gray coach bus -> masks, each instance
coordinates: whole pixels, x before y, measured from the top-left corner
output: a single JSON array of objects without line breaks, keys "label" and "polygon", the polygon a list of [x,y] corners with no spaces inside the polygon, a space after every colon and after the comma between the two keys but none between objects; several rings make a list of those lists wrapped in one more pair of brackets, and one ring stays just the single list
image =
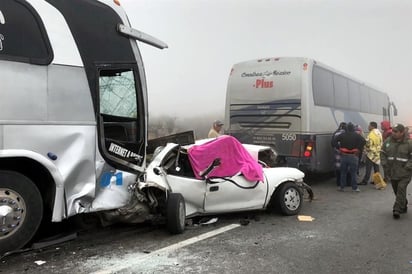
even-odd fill
[{"label": "gray coach bus", "polygon": [[232,69],[228,81],[226,103],[226,132],[238,138],[241,142],[268,145],[272,146],[278,153],[277,161],[279,165],[284,165],[298,168],[311,173],[323,173],[332,171],[334,167],[333,152],[331,146],[331,136],[341,122],[350,122],[360,125],[365,131],[370,121],[392,120],[396,112],[396,106],[390,100],[387,94],[350,76],[312,59],[300,57],[281,57],[256,59],[235,64]]},{"label": "gray coach bus", "polygon": [[76,214],[116,209],[126,205],[131,195],[127,188],[143,173],[146,165],[145,150],[147,142],[147,99],[144,69],[136,39],[159,48],[168,47],[164,43],[148,35],[131,28],[127,17],[117,0],[0,0],[0,233],[0,254],[20,248],[30,241],[43,220],[58,222]]}]

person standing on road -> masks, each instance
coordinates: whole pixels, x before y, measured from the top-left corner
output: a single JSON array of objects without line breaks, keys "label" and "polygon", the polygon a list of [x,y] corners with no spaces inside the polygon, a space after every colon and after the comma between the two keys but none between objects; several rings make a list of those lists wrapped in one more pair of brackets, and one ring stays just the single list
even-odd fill
[{"label": "person standing on road", "polygon": [[[362,149],[359,154],[358,158],[358,162],[357,175],[361,174],[360,173],[360,168],[364,166],[364,153],[363,149]],[[362,127],[359,125],[355,125],[355,132],[362,136],[364,139],[364,133]]]},{"label": "person standing on road", "polygon": [[346,183],[347,175],[349,172],[351,179],[352,191],[361,192],[357,185],[357,181],[356,176],[358,165],[359,154],[366,142],[362,136],[355,132],[355,126],[351,123],[347,123],[347,131],[337,136],[336,141],[340,144],[341,160],[341,166],[340,171],[341,175],[340,180],[340,186],[338,190],[343,191]]},{"label": "person standing on road", "polygon": [[[390,123],[391,122],[387,120],[383,120],[381,123],[382,137],[384,143],[386,139],[391,136],[392,132],[392,128]],[[385,170],[383,170],[383,175],[385,183],[386,182],[388,182],[388,178],[387,178]]]},{"label": "person standing on road", "polygon": [[381,153],[381,162],[386,176],[391,183],[395,196],[395,201],[393,207],[393,216],[395,219],[399,219],[401,213],[406,213],[408,201],[406,197],[407,188],[412,176],[412,141],[406,133],[405,127],[401,124],[397,124],[392,129],[392,134],[384,143]]},{"label": "person standing on road", "polygon": [[389,121],[388,120],[384,120],[381,122],[382,138],[384,142],[389,136],[391,136],[392,132],[392,129]]},{"label": "person standing on road", "polygon": [[215,120],[213,123],[211,128],[208,134],[208,138],[215,138],[221,135],[221,133],[220,133],[222,129],[223,123],[219,120]]},{"label": "person standing on road", "polygon": [[340,147],[338,142],[337,141],[337,137],[341,134],[345,132],[346,130],[347,125],[346,122],[341,122],[337,130],[333,133],[331,143],[332,146],[334,151],[335,169],[336,182],[337,186],[340,186],[340,170],[341,158],[341,154],[339,149]]},{"label": "person standing on road", "polygon": [[382,145],[382,135],[377,128],[377,123],[373,121],[369,123],[369,133],[366,139],[366,144],[364,150],[366,155],[365,159],[366,163],[366,167],[365,174],[362,181],[358,184],[366,185],[370,179],[371,173],[373,167],[374,173],[379,172],[380,157],[380,153]]}]

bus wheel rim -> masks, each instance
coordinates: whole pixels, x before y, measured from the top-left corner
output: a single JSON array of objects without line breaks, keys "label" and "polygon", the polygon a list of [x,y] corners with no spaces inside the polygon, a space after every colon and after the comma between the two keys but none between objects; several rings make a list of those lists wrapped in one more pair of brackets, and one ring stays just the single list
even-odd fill
[{"label": "bus wheel rim", "polygon": [[24,200],[19,194],[19,193],[7,188],[0,188],[0,239],[9,237],[15,233],[19,228],[24,221],[26,217],[26,205]]}]

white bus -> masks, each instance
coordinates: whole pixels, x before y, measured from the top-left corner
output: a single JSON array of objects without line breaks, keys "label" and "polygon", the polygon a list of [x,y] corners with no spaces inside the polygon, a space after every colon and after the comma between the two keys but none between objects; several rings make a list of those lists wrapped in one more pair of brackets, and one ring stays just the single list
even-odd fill
[{"label": "white bus", "polygon": [[331,135],[337,128],[340,122],[351,122],[359,125],[366,131],[370,121],[392,120],[393,115],[396,115],[396,108],[389,98],[387,94],[347,75],[311,59],[305,58],[286,57],[258,59],[239,63],[233,66],[228,80],[225,118],[226,132],[234,136],[244,143],[271,145],[278,153],[277,164],[296,167],[306,172],[317,173],[333,171],[333,154],[331,146]]},{"label": "white bus", "polygon": [[114,210],[126,206],[132,193],[127,188],[144,172],[146,165],[145,151],[147,144],[147,96],[144,69],[136,39],[159,48],[168,47],[164,43],[150,36],[131,28],[127,17],[118,0],[0,0],[0,229],[0,254],[23,247],[34,236],[42,220],[59,222],[76,214]]}]

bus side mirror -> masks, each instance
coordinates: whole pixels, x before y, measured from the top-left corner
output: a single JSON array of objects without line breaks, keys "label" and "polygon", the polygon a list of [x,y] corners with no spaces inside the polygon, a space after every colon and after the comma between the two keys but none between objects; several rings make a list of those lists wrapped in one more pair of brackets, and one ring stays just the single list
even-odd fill
[{"label": "bus side mirror", "polygon": [[398,113],[396,105],[392,102],[390,102],[389,105],[389,110],[387,111],[391,112],[390,111],[391,106],[393,110],[393,115],[396,116],[398,115]]}]

